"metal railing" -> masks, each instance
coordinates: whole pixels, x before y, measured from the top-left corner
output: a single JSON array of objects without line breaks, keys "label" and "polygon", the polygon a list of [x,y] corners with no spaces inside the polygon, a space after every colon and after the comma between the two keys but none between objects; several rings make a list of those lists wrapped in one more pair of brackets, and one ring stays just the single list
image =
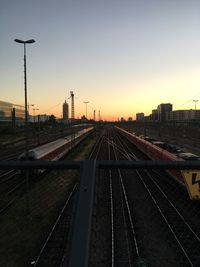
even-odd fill
[{"label": "metal railing", "polygon": [[70,247],[69,260],[68,264],[64,262],[63,266],[88,266],[89,258],[90,244],[93,206],[96,170],[100,169],[158,169],[167,170],[171,169],[186,170],[200,170],[200,161],[176,161],[172,162],[168,161],[109,161],[103,160],[95,161],[97,160],[74,161],[68,160],[62,161],[0,161],[0,170],[16,169],[20,170],[33,169],[45,169],[50,170],[55,169],[59,170],[66,169],[80,169],[80,181],[77,199],[76,212],[73,221],[73,229],[72,242]]},{"label": "metal railing", "polygon": [[34,169],[45,169],[49,170],[58,169],[56,170],[63,169],[79,169],[89,162],[93,162],[96,166],[96,168],[101,169],[119,169],[117,168],[124,169],[161,169],[165,170],[168,169],[189,170],[196,169],[200,170],[200,161],[163,161],[159,160],[145,161],[146,160],[138,161],[133,161],[123,160],[119,161],[109,160],[101,160],[95,161],[97,160],[74,161],[70,160],[48,161],[37,160],[35,161],[0,161],[0,170],[19,169],[17,170]]}]

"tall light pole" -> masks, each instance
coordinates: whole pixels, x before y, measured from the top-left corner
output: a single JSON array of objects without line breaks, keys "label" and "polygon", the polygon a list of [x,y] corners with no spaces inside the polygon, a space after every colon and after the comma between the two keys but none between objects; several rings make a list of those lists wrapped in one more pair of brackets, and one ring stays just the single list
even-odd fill
[{"label": "tall light pole", "polygon": [[86,120],[87,118],[87,104],[90,102],[88,101],[83,102],[86,104]]},{"label": "tall light pole", "polygon": [[27,83],[26,66],[26,44],[31,44],[35,42],[35,40],[33,39],[27,40],[25,41],[18,39],[13,40],[18,43],[23,44],[24,48],[24,83],[25,99],[25,150],[26,160],[28,160],[28,117],[27,100]]},{"label": "tall light pole", "polygon": [[[23,44],[24,48],[24,82],[25,100],[25,154],[26,162],[28,159],[28,117],[27,100],[27,83],[26,66],[26,44],[31,44],[35,42],[35,40],[33,39],[27,40],[25,41],[18,39],[13,40],[18,43]],[[29,212],[29,171],[27,168],[26,175],[26,183],[27,201],[27,212]]]},{"label": "tall light pole", "polygon": [[198,100],[193,100],[194,103],[195,101],[195,112],[196,110],[196,102],[197,104]]}]

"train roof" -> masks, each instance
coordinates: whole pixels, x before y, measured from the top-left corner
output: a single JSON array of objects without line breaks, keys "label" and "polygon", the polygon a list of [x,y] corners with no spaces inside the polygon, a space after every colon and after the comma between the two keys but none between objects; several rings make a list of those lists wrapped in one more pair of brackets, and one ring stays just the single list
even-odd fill
[{"label": "train roof", "polygon": [[[74,133],[63,138],[58,139],[49,143],[45,144],[29,150],[28,155],[29,153],[29,157],[36,159],[40,158],[52,152],[62,146],[70,142],[75,138],[76,138],[93,129],[95,127],[89,127],[91,128],[83,129]],[[25,157],[25,153],[22,153],[19,157],[19,159]]]},{"label": "train roof", "polygon": [[192,153],[186,152],[182,153],[180,153],[177,155],[183,159],[188,160],[200,160],[200,157],[199,156]]},{"label": "train roof", "polygon": [[[70,141],[66,138],[61,138],[57,140],[51,142],[37,147],[29,150],[28,155],[33,158],[38,159],[46,155],[47,154],[52,152],[63,145],[69,142]],[[23,153],[18,157],[21,158],[25,157],[25,153]]]}]

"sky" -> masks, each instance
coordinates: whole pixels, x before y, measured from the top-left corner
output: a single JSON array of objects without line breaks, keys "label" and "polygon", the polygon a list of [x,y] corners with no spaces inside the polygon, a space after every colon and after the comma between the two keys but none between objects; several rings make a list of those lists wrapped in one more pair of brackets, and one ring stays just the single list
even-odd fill
[{"label": "sky", "polygon": [[194,109],[195,104],[192,100],[199,100],[196,107],[200,109],[200,0],[192,0],[84,0],[0,0],[0,100],[18,104],[24,105],[23,46],[13,41],[17,38],[24,40],[33,39],[37,42],[33,44],[28,44],[26,48],[27,62],[28,102],[38,109],[35,114],[53,114],[60,118],[62,114],[62,105],[65,100],[70,104],[70,91],[74,91],[75,99],[75,117],[79,118],[86,113],[86,106],[83,102],[88,100],[87,111],[88,118],[93,118],[93,110],[100,111],[102,120],[115,120],[122,117],[135,117],[136,112],[144,112],[146,116],[161,103],[173,103],[173,110],[182,109]]}]

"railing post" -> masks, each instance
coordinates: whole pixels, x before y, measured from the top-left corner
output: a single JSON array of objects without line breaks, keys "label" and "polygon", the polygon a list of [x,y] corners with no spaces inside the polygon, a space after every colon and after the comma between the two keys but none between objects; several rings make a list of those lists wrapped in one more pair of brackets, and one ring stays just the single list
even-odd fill
[{"label": "railing post", "polygon": [[96,164],[96,160],[86,160],[83,164],[81,170],[81,177],[79,187],[76,212],[74,219],[73,226],[73,230],[72,241],[70,250],[69,255],[69,263],[64,263],[63,267],[88,267],[89,265],[90,244],[92,223],[92,219],[94,196],[95,182]]}]

